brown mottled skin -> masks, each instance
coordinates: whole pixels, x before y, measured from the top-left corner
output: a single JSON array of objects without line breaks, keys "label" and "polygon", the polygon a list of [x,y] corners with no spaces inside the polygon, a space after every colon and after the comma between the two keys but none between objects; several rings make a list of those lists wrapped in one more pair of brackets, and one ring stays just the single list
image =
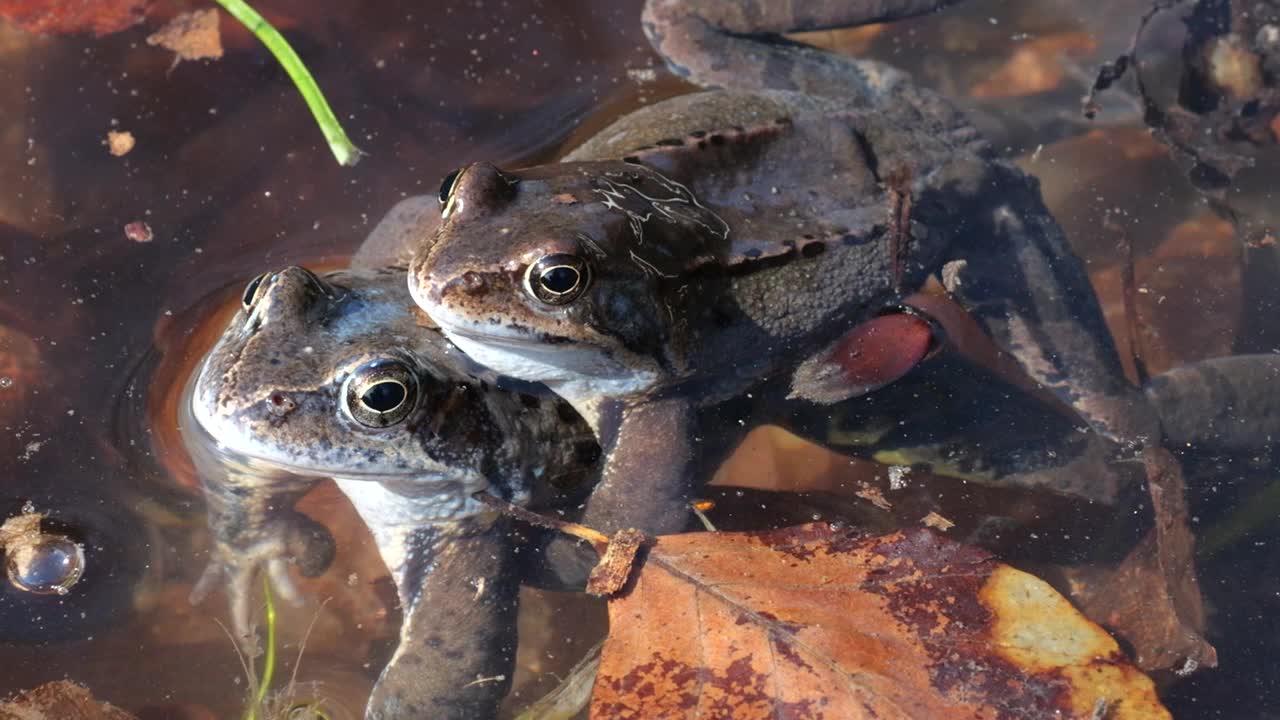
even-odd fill
[{"label": "brown mottled skin", "polygon": [[[471,494],[484,491],[524,504],[537,484],[576,485],[593,474],[598,448],[588,428],[562,401],[499,389],[468,373],[477,369],[411,308],[403,268],[346,271],[320,276],[295,266],[265,276],[204,361],[190,388],[182,431],[205,480],[215,552],[194,596],[198,601],[214,584],[227,583],[237,635],[247,635],[256,571],[265,569],[281,595],[295,600],[286,565],[296,561],[305,575],[323,572],[334,552],[326,530],[293,509],[295,501],[323,477],[333,477],[369,526],[398,587],[404,618],[399,648],[380,677],[367,711],[368,718],[469,718],[490,716],[509,686],[516,642],[515,618],[518,577],[509,522],[488,512]],[[371,362],[397,362],[412,376],[408,415],[381,428],[360,423],[352,413],[346,384],[364,376]],[[479,676],[506,680],[469,684]]]},{"label": "brown mottled skin", "polygon": [[[779,3],[762,0],[649,0],[641,20],[651,41],[677,74],[710,89],[658,103],[621,118],[554,165],[510,171],[479,163],[465,168],[449,187],[438,232],[425,225],[409,276],[414,298],[465,353],[501,373],[546,383],[588,418],[600,437],[608,461],[582,522],[609,531],[633,525],[659,534],[685,528],[691,483],[722,448],[700,446],[699,416],[725,399],[760,393],[760,383],[793,368],[856,323],[899,301],[935,273],[1027,372],[1109,437],[1125,440],[1159,435],[1155,413],[1126,381],[1086,274],[1041,200],[1035,180],[995,154],[951,104],[886,65],[827,53],[787,41],[779,33],[851,26],[915,15],[950,4],[934,0]],[[586,290],[566,304],[547,304],[527,291],[527,272],[546,256],[575,257],[591,270]]]}]

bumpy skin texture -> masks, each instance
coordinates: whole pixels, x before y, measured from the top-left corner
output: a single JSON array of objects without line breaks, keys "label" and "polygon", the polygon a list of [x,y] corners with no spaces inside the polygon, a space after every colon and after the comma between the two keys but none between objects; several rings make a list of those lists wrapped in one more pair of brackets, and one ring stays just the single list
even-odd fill
[{"label": "bumpy skin texture", "polygon": [[[191,384],[182,432],[204,477],[216,552],[195,599],[217,584],[228,584],[236,633],[247,634],[254,573],[265,569],[283,597],[297,598],[288,580],[288,564],[295,561],[306,574],[322,572],[332,555],[332,542],[324,528],[294,511],[292,504],[322,477],[333,477],[369,526],[397,586],[405,618],[400,646],[381,676],[368,711],[370,717],[403,717],[410,707],[431,717],[488,717],[510,683],[499,681],[468,685],[478,677],[510,676],[515,644],[515,590],[518,582],[508,526],[470,496],[482,490],[518,502],[528,502],[534,482],[573,485],[592,475],[598,449],[588,427],[560,400],[500,389],[468,373],[474,366],[411,309],[402,269],[356,270],[319,276],[295,266],[261,278]],[[358,421],[351,405],[362,396],[349,390],[375,367],[384,373],[389,361],[401,369],[409,410],[402,418],[371,426]]]},{"label": "bumpy skin texture", "polygon": [[[996,156],[951,104],[884,65],[834,55],[788,42],[777,33],[850,26],[927,12],[950,3],[924,0],[777,3],[764,0],[649,0],[642,19],[648,37],[675,72],[710,90],[661,102],[620,119],[566,157],[563,164],[504,172],[482,162],[466,169],[452,183],[438,233],[416,251],[410,281],[414,298],[467,354],[500,372],[546,383],[592,421],[607,454],[606,469],[582,521],[609,531],[632,525],[654,532],[679,531],[690,517],[684,506],[700,470],[721,449],[702,445],[705,412],[727,398],[768,392],[760,383],[799,364],[859,322],[914,290],[928,274],[937,274],[1024,369],[1106,435],[1121,440],[1158,435],[1155,413],[1124,380],[1115,350],[1082,267],[1042,203],[1035,181]],[[585,291],[565,302],[548,303],[529,292],[547,260],[569,257],[591,269]]]}]

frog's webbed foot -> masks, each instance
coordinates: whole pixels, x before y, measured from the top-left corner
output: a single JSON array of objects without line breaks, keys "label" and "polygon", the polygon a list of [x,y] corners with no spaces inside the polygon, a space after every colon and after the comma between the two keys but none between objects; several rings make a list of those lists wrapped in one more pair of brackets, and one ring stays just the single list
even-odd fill
[{"label": "frog's webbed foot", "polygon": [[879,105],[887,88],[905,76],[881,63],[857,60],[782,40],[784,33],[852,27],[907,18],[941,9],[960,0],[817,0],[801,3],[777,3],[770,0],[647,0],[641,22],[653,47],[663,56],[674,73],[705,87],[721,87],[748,90],[790,90],[843,99],[858,106]]},{"label": "frog's webbed foot", "polygon": [[214,589],[222,587],[228,597],[233,635],[242,643],[252,635],[252,609],[261,603],[261,588],[257,581],[260,571],[265,573],[276,596],[294,605],[302,605],[303,597],[290,576],[289,567],[296,564],[304,578],[321,575],[332,562],[336,549],[332,536],[324,526],[293,510],[287,510],[267,520],[238,532],[215,528],[216,537],[209,562],[188,597],[193,604],[202,603]]}]

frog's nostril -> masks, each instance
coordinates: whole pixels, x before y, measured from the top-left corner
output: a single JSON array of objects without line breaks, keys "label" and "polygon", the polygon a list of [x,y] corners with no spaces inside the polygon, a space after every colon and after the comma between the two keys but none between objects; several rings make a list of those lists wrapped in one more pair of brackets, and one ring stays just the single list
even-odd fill
[{"label": "frog's nostril", "polygon": [[272,414],[281,417],[286,416],[295,410],[297,406],[296,402],[283,393],[275,392],[269,396],[267,404],[268,411]]},{"label": "frog's nostril", "polygon": [[481,273],[472,271],[468,271],[449,282],[445,288],[445,294],[453,293],[457,293],[465,295],[478,295],[484,293],[488,288],[488,282],[485,276]]}]

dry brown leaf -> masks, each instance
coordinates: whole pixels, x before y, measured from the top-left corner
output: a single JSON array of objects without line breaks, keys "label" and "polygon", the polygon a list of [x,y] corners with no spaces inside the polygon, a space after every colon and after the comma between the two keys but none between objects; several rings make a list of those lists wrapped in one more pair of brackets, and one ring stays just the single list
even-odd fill
[{"label": "dry brown leaf", "polygon": [[1041,580],[995,561],[990,555],[922,529],[876,537],[818,523],[767,533],[697,533],[657,538],[628,590],[609,602],[610,629],[592,702],[592,717],[625,718],[931,718],[1089,718],[1102,706],[1112,720],[1171,717],[1157,699],[1152,681],[1127,662],[1116,642]]},{"label": "dry brown leaf", "polygon": [[1215,667],[1217,663],[1216,649],[1203,638],[1206,618],[1194,564],[1195,540],[1188,526],[1185,483],[1178,460],[1163,448],[1147,448],[1143,454],[1156,524],[1118,567],[1101,569],[1080,568],[1066,572],[1072,583],[1072,594],[1087,614],[1112,628],[1133,646],[1138,665],[1147,670],[1177,669],[1186,674],[1200,667]]},{"label": "dry brown leaf", "polygon": [[134,716],[107,703],[95,700],[89,690],[72,682],[63,680],[51,682],[21,693],[8,702],[0,703],[0,720],[134,720]]},{"label": "dry brown leaf", "polygon": [[147,44],[154,46],[158,45],[175,53],[175,63],[184,60],[217,59],[222,58],[223,50],[219,29],[219,18],[217,9],[206,9],[181,14],[175,17],[159,30],[147,38]]}]

